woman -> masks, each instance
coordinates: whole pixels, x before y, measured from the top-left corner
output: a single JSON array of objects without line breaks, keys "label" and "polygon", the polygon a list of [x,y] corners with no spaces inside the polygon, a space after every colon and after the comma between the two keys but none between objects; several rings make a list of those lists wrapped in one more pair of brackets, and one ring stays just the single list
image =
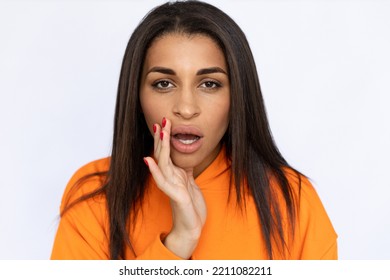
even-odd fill
[{"label": "woman", "polygon": [[271,136],[254,61],[245,35],[232,19],[218,9],[208,4],[195,1],[165,3],[151,11],[142,21],[131,36],[124,56],[117,95],[112,153],[110,158],[95,161],[81,168],[69,182],[62,201],[60,222],[52,253],[54,259],[337,259],[337,236],[316,192],[304,176],[289,166],[278,150]]}]

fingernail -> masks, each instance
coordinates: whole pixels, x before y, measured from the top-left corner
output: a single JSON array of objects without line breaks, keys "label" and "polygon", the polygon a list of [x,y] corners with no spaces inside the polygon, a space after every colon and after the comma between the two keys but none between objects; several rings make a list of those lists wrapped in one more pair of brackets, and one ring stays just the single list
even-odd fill
[{"label": "fingernail", "polygon": [[162,127],[164,128],[166,124],[166,120],[165,116],[162,120]]},{"label": "fingernail", "polygon": [[146,158],[143,158],[144,161],[147,166],[149,166],[148,162],[147,162]]},{"label": "fingernail", "polygon": [[163,140],[163,137],[164,135],[162,131],[160,133],[160,139]]},{"label": "fingernail", "polygon": [[156,124],[155,123],[154,125],[153,123],[153,130],[155,134],[157,129]]}]

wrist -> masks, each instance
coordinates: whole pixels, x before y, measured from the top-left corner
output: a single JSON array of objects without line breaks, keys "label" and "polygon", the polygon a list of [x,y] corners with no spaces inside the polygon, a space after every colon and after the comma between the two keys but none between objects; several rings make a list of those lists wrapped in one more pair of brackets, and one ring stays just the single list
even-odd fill
[{"label": "wrist", "polygon": [[168,248],[173,253],[181,258],[185,259],[189,259],[190,258],[198,243],[200,235],[198,234],[188,234],[172,230],[165,238],[163,241],[164,246]]}]

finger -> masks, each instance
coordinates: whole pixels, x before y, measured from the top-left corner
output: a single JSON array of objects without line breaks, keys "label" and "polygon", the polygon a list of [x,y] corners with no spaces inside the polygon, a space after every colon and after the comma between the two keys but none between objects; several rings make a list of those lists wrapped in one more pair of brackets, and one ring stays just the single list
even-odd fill
[{"label": "finger", "polygon": [[161,148],[159,156],[159,165],[162,170],[161,170],[164,174],[170,166],[171,162],[170,157],[170,143],[171,125],[171,121],[168,119],[164,118],[162,122],[163,125],[160,134]]},{"label": "finger", "polygon": [[172,187],[169,186],[169,184],[165,178],[164,174],[161,171],[159,167],[153,158],[149,157],[145,157],[144,159],[145,163],[148,167],[150,172],[151,172],[152,176],[155,181],[158,188],[167,195],[170,199],[174,199],[174,196],[175,192],[174,192]]},{"label": "finger", "polygon": [[160,135],[161,129],[160,125],[156,124],[153,125],[154,136],[153,134],[154,142],[154,157],[157,158],[159,157],[160,152],[161,148],[161,144]]}]

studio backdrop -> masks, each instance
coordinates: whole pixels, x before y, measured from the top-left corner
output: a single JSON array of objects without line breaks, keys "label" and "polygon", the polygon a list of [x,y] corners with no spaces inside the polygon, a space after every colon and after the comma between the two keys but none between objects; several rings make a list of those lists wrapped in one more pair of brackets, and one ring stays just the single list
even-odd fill
[{"label": "studio backdrop", "polygon": [[[390,1],[225,1],[208,1],[219,7],[233,18],[246,33],[255,57],[271,127],[276,143],[290,164],[308,176],[318,192],[338,234],[339,259],[390,259],[390,163],[390,96]],[[49,259],[57,227],[61,196],[70,177],[82,165],[110,154],[115,100],[121,61],[128,39],[143,15],[163,1],[0,1],[0,243],[0,259]]]}]

